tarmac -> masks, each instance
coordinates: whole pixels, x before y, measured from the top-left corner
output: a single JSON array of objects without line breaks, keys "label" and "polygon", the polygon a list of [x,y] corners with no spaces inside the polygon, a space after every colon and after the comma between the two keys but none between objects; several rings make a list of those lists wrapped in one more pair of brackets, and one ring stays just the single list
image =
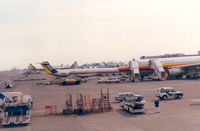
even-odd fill
[{"label": "tarmac", "polygon": [[[0,72],[0,91],[20,91],[26,94],[31,95],[34,101],[34,106],[32,110],[31,123],[24,126],[15,126],[4,128],[0,127],[0,131],[70,131],[138,131],[167,131],[171,130],[182,131],[199,131],[200,127],[200,80],[177,80],[155,81],[146,81],[131,83],[133,82],[127,82],[107,84],[97,84],[97,80],[93,78],[86,83],[83,83],[79,85],[62,86],[54,85],[36,85],[37,82],[41,82],[43,81],[25,81],[15,82],[13,88],[9,89],[3,89],[3,82],[7,80],[45,78],[49,80],[54,77],[44,74],[35,74],[24,77],[21,72],[11,71],[9,72]],[[46,116],[44,113],[44,109],[45,105],[57,105],[58,109],[58,112],[61,112],[65,103],[65,94],[72,94],[74,107],[76,109],[75,100],[78,93],[86,94],[90,94],[90,98],[100,98],[100,92],[101,88],[105,93],[108,87],[110,94],[110,99],[112,104],[113,110],[109,112],[80,115],[52,115]],[[114,99],[116,94],[122,92],[131,92],[142,95],[146,101],[147,108],[147,112],[143,114],[131,114],[121,109],[118,102],[117,104]],[[183,99],[165,100],[160,101],[160,113],[156,113],[154,105],[155,95],[158,87],[174,87],[174,89],[184,93]]]}]

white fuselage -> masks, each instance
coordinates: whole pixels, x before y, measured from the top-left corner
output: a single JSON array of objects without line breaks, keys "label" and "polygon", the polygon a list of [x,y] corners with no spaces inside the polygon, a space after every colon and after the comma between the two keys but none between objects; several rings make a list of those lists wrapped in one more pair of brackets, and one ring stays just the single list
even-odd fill
[{"label": "white fuselage", "polygon": [[[143,59],[138,61],[139,69],[140,71],[145,70],[151,69],[150,62],[151,60],[155,59],[159,60],[162,65],[164,69],[169,69],[169,73],[172,75],[176,75],[185,71],[180,68],[180,67],[187,66],[197,65],[199,64],[200,66],[200,56],[189,56],[191,57],[185,56],[187,57],[182,57],[164,58],[159,58],[147,59]],[[130,71],[130,67],[119,67],[114,68],[97,68],[79,69],[72,69],[60,70],[55,74],[60,75],[65,74],[69,75],[74,74],[82,74],[107,73],[114,73],[126,71]]]}]

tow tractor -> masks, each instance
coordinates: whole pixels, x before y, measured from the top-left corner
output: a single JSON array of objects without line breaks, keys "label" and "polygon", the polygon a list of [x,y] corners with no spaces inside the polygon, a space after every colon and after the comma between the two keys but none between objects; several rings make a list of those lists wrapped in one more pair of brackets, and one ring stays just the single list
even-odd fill
[{"label": "tow tractor", "polygon": [[129,101],[125,101],[121,102],[120,107],[121,105],[121,108],[129,112],[130,113],[146,113],[147,109],[147,107],[145,105],[146,101],[145,100],[139,101],[131,100],[127,100]]},{"label": "tow tractor", "polygon": [[69,85],[79,85],[80,84],[80,80],[73,79],[69,78],[71,79],[68,78],[66,79],[62,79],[61,78],[60,83],[62,86]]}]

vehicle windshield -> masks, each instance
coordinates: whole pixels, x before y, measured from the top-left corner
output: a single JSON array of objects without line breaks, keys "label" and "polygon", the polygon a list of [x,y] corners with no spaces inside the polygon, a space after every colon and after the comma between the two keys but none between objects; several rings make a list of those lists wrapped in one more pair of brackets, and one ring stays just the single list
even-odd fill
[{"label": "vehicle windshield", "polygon": [[175,92],[175,90],[173,89],[171,89],[171,92]]}]

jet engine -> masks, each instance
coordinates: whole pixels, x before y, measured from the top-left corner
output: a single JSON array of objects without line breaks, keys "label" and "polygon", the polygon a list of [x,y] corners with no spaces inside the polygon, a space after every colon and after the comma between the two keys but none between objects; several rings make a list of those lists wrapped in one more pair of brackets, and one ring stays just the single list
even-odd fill
[{"label": "jet engine", "polygon": [[178,68],[171,68],[173,69],[168,69],[168,75],[171,76],[177,76],[184,72],[184,71]]}]

